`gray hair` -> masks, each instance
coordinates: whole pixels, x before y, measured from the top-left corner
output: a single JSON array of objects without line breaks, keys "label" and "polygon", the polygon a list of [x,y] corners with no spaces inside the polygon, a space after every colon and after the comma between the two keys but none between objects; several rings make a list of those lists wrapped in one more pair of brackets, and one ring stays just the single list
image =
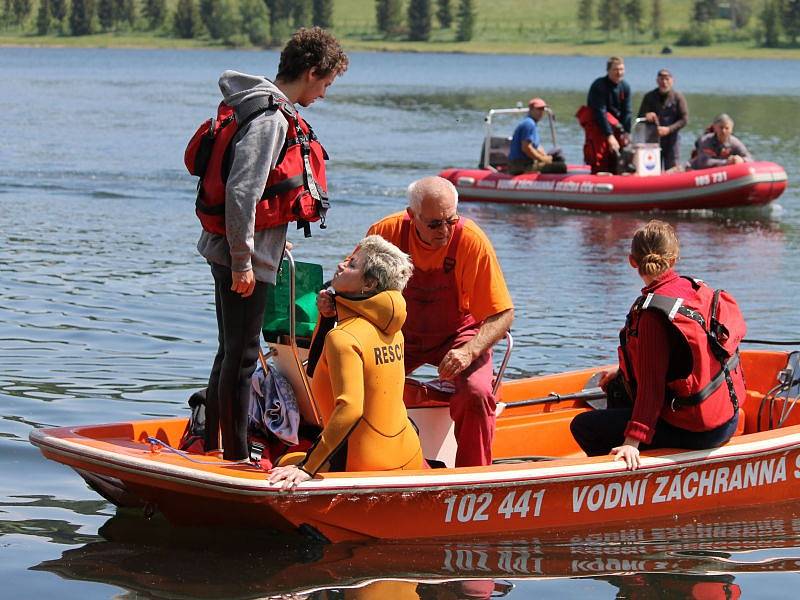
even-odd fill
[{"label": "gray hair", "polygon": [[362,251],[363,262],[362,273],[365,280],[370,279],[376,281],[376,292],[391,290],[403,291],[413,271],[413,267],[410,257],[394,245],[378,235],[370,235],[361,240],[358,245],[359,250]]},{"label": "gray hair", "polygon": [[714,118],[713,123],[715,125],[719,123],[728,124],[732,127],[734,126],[734,121],[729,115],[725,113],[721,113]]},{"label": "gray hair", "polygon": [[454,185],[448,180],[438,176],[430,176],[415,181],[410,184],[407,189],[407,193],[408,205],[415,214],[419,214],[422,207],[423,200],[428,196],[434,196],[448,193],[453,197],[456,208],[458,203],[458,193]]}]

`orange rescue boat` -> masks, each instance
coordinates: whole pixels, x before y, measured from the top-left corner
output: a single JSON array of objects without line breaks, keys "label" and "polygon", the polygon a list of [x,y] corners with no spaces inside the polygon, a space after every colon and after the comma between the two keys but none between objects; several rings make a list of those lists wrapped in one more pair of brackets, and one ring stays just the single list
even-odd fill
[{"label": "orange rescue boat", "polygon": [[[287,493],[268,483],[265,471],[249,464],[234,464],[216,458],[175,452],[188,420],[181,418],[33,430],[29,439],[48,458],[74,468],[95,490],[118,505],[158,510],[173,524],[303,531],[323,540],[410,539],[513,534],[550,530],[582,530],[603,525],[767,504],[800,500],[800,412],[792,412],[797,397],[799,352],[745,351],[741,355],[749,387],[738,434],[724,447],[700,451],[667,449],[642,453],[642,468],[633,472],[607,457],[585,458],[571,437],[568,424],[577,413],[593,409],[583,400],[563,396],[583,391],[598,368],[504,382],[498,391],[503,409],[498,418],[494,450],[496,464],[484,467],[427,469],[422,471],[325,473]],[[440,427],[448,406],[435,402],[411,402],[410,413],[420,427],[426,457],[447,460],[448,427]]]}]

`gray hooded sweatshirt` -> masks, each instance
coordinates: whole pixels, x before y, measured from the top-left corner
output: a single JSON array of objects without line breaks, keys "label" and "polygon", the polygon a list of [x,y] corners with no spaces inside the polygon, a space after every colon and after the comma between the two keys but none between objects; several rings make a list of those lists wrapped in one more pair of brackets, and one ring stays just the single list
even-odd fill
[{"label": "gray hooded sweatshirt", "polygon": [[[218,235],[203,230],[197,245],[198,252],[210,263],[220,264],[238,272],[253,270],[256,281],[275,283],[277,270],[284,250],[287,228],[286,224],[255,232],[255,208],[265,188],[269,174],[274,168],[286,138],[289,123],[279,110],[269,110],[254,119],[238,132],[233,140],[233,158],[226,186],[225,209],[226,236]],[[234,108],[238,122],[270,95],[286,96],[267,78],[227,70],[220,76],[219,85],[225,102]]]}]

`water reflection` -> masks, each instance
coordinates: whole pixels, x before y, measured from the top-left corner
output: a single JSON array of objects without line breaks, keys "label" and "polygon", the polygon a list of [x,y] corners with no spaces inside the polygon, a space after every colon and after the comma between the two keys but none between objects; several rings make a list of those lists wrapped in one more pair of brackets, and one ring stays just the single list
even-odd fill
[{"label": "water reflection", "polygon": [[372,598],[449,599],[498,597],[517,587],[533,590],[544,581],[579,578],[611,584],[621,598],[649,598],[657,588],[665,598],[736,598],[739,593],[738,575],[759,572],[800,572],[800,521],[793,505],[743,510],[705,517],[678,517],[661,522],[594,529],[589,533],[558,531],[531,538],[425,541],[417,543],[393,543],[381,542],[316,545],[294,536],[173,529],[158,519],[151,521],[124,512],[105,523],[98,531],[103,540],[67,550],[58,559],[41,562],[32,569],[53,572],[66,578],[116,585],[151,598],[228,598],[287,597],[310,594],[312,598]]}]

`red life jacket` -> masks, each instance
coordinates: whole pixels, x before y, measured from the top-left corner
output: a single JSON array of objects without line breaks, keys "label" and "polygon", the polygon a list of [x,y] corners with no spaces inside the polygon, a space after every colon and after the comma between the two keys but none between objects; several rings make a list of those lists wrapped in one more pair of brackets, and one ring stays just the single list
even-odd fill
[{"label": "red life jacket", "polygon": [[691,352],[691,370],[685,378],[667,382],[668,392],[673,396],[671,409],[678,411],[683,408],[695,407],[704,403],[699,415],[717,413],[724,403],[732,402],[735,413],[740,400],[745,398],[745,387],[743,374],[739,359],[738,347],[746,332],[746,324],[735,300],[724,290],[713,290],[700,280],[688,278],[697,294],[696,299],[690,300],[651,293],[640,297],[635,301],[628,315],[625,326],[620,333],[620,366],[634,396],[636,387],[638,331],[638,322],[643,310],[654,309],[663,313],[685,340]]},{"label": "red life jacket", "polygon": [[279,97],[269,96],[268,101],[247,115],[237,117],[233,108],[223,102],[218,107],[217,116],[202,123],[188,144],[185,153],[185,164],[190,174],[200,177],[196,203],[196,213],[206,231],[225,236],[225,188],[232,161],[233,146],[232,141],[239,130],[259,116],[270,110],[281,110],[289,124],[284,146],[276,166],[270,173],[264,190],[256,206],[255,231],[262,230],[298,220],[298,229],[303,227],[306,238],[310,236],[310,222],[321,221],[320,227],[324,230],[326,213],[329,206],[325,168],[327,154],[310,127],[297,112],[292,104]]},{"label": "red life jacket", "polygon": [[[583,148],[584,156],[584,162],[592,168],[592,173],[603,171],[615,173],[617,169],[617,155],[611,152],[608,143],[607,137],[603,132],[598,123],[594,112],[589,106],[583,105],[578,110],[575,115],[585,133],[585,139]],[[607,112],[606,117],[610,126],[621,147],[626,144],[621,125],[618,119],[612,113]]]}]

